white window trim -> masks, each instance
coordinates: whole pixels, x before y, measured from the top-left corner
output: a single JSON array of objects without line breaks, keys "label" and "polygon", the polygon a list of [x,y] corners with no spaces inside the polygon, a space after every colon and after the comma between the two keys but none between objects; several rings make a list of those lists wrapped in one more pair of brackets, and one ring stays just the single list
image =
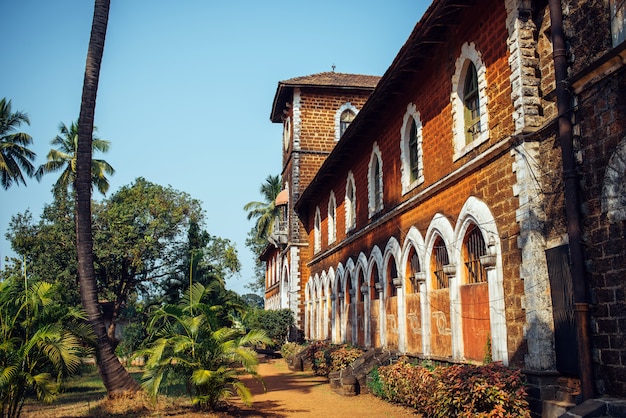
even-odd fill
[{"label": "white window trim", "polygon": [[340,128],[340,124],[341,114],[346,110],[350,110],[355,114],[355,118],[358,113],[358,109],[349,102],[346,102],[338,109],[335,115],[335,140],[336,142],[340,140],[341,135]]},{"label": "white window trim", "polygon": [[285,118],[283,124],[283,141],[284,149],[286,150],[289,148],[291,136],[291,119],[289,116],[285,116]]},{"label": "white window trim", "polygon": [[[349,171],[346,182],[346,192],[344,201],[345,209],[345,219],[346,233],[347,233],[356,228],[356,190],[353,172]],[[352,188],[352,196],[349,195],[350,185]]]},{"label": "white window trim", "polygon": [[[611,30],[612,40],[612,46],[615,47],[622,43],[626,38],[626,20],[625,5],[622,0],[611,0],[610,3]],[[617,8],[618,4],[622,7]]]},{"label": "white window trim", "polygon": [[[486,68],[481,55],[476,49],[475,44],[466,42],[462,47],[461,54],[458,58],[455,65],[456,69],[455,73],[452,78],[452,84],[451,103],[453,123],[453,137],[454,151],[453,160],[457,160],[479,145],[485,142],[489,139],[489,122],[487,108],[488,100],[486,92],[487,91]],[[478,90],[480,105],[480,120],[481,132],[473,142],[466,144],[465,131],[464,102],[463,102],[465,78],[470,60],[473,63],[476,69],[478,81]]]},{"label": "white window trim", "polygon": [[337,225],[336,218],[336,200],[335,196],[334,191],[331,191],[330,194],[328,206],[328,243],[330,244],[335,242],[337,237],[336,230],[337,232],[336,223]]},{"label": "white window trim", "polygon": [[[368,168],[368,216],[370,218],[377,213],[383,210],[384,206],[384,194],[383,169],[381,153],[377,142],[374,142],[373,148]],[[380,182],[380,207],[377,207],[377,196],[374,195],[375,187],[375,181]],[[379,167],[379,178],[374,180],[374,161],[378,161]]]},{"label": "white window trim", "polygon": [[[403,122],[400,133],[401,137],[400,145],[401,149],[401,172],[402,194],[405,194],[419,185],[424,182],[423,163],[422,138],[422,126],[420,114],[416,109],[416,105],[412,103],[408,103],[407,110],[403,118]],[[417,131],[418,164],[419,170],[417,178],[411,182],[410,149],[409,150],[411,123],[415,120]]]},{"label": "white window trim", "polygon": [[319,207],[316,207],[314,222],[314,253],[317,253],[321,251],[321,216]]}]

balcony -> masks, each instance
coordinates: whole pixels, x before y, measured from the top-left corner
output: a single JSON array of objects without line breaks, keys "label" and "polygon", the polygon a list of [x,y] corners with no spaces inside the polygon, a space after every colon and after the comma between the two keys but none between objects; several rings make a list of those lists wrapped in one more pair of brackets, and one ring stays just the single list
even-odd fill
[{"label": "balcony", "polygon": [[269,235],[268,240],[269,241],[278,247],[283,247],[287,244],[288,238],[288,223],[277,218],[274,221],[271,234]]}]

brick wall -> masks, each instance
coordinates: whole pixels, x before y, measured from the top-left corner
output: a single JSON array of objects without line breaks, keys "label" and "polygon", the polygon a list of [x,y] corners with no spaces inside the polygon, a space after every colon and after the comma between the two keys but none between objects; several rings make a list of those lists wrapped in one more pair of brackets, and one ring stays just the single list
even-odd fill
[{"label": "brick wall", "polygon": [[[504,6],[494,8],[470,8],[460,21],[469,23],[460,26],[438,50],[444,52],[432,58],[426,66],[428,71],[421,72],[405,82],[403,89],[406,93],[380,110],[380,118],[372,129],[370,137],[363,139],[342,172],[336,172],[317,203],[322,217],[322,254],[311,263],[311,276],[327,271],[350,258],[355,259],[362,252],[368,257],[375,245],[383,249],[392,237],[402,244],[410,227],[416,227],[424,235],[435,213],[444,214],[453,225],[467,199],[472,196],[484,201],[491,210],[496,222],[501,242],[509,354],[512,363],[522,367],[525,352],[524,329],[525,318],[521,303],[524,287],[519,275],[520,251],[516,244],[519,230],[515,215],[519,202],[512,189],[516,181],[511,155],[505,152],[481,166],[468,170],[464,176],[446,188],[430,193],[426,191],[450,173],[463,167],[491,146],[513,134],[512,105]],[[463,42],[474,41],[487,68],[490,140],[459,160],[453,161],[451,110],[450,106],[451,82],[455,63]],[[414,103],[419,112],[423,127],[424,183],[405,195],[401,192],[400,169],[400,131],[403,116],[409,103]],[[382,215],[368,219],[368,166],[374,141],[380,147],[384,177],[384,213],[397,210],[397,216],[379,222]],[[353,170],[357,196],[357,232],[373,222],[376,227],[346,245],[344,241],[352,235],[345,232],[344,201],[347,173]],[[327,242],[326,221],[328,198],[332,189],[337,199],[337,241],[329,247]],[[397,207],[417,196],[416,202],[400,210]],[[309,216],[308,230],[313,231],[313,216]],[[313,246],[313,234],[309,233],[309,246]],[[309,207],[307,213],[315,213],[315,207]]]}]

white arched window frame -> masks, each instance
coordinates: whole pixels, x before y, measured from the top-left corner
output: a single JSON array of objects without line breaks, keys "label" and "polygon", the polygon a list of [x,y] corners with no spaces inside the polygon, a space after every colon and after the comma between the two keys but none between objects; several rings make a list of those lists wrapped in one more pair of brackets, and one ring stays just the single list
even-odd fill
[{"label": "white arched window frame", "polygon": [[381,153],[377,143],[374,143],[368,169],[368,213],[370,218],[377,213],[381,212],[383,208],[383,170]]},{"label": "white arched window frame", "polygon": [[416,110],[416,106],[412,103],[410,103],[404,116],[400,134],[401,138],[400,144],[401,150],[401,173],[402,193],[404,194],[424,182],[422,142],[422,125],[420,117],[420,113]]},{"label": "white arched window frame", "polygon": [[346,191],[344,203],[345,207],[345,218],[346,233],[356,228],[356,192],[354,176],[351,170],[348,174],[346,182]]},{"label": "white arched window frame", "polygon": [[626,15],[625,11],[626,7],[623,0],[610,0],[611,26],[612,39],[612,43],[613,47],[615,47],[623,42],[626,38]]},{"label": "white arched window frame", "polygon": [[291,119],[289,116],[285,116],[283,123],[283,141],[284,149],[287,150],[289,146],[291,138]]},{"label": "white arched window frame", "polygon": [[336,230],[337,232],[336,223],[336,200],[335,196],[334,191],[331,191],[330,194],[328,206],[328,243],[330,244],[336,242]]},{"label": "white arched window frame", "polygon": [[[462,46],[461,54],[458,58],[455,65],[456,69],[452,79],[451,103],[453,123],[453,128],[454,160],[458,159],[489,139],[489,121],[487,109],[488,100],[486,92],[487,91],[486,68],[481,55],[477,50],[474,43],[466,43]],[[472,63],[476,71],[477,81],[477,96],[478,103],[477,110],[480,114],[479,119],[479,123],[474,126],[467,126],[465,117],[465,113],[466,79],[471,66]],[[474,134],[474,138],[471,142],[467,142],[466,135],[468,129],[479,129]]]},{"label": "white arched window frame", "polygon": [[343,133],[347,127],[358,113],[358,109],[349,102],[345,102],[336,112],[335,117],[335,141],[339,141]]},{"label": "white arched window frame", "polygon": [[314,222],[314,253],[317,253],[321,251],[321,216],[319,207],[316,207]]}]

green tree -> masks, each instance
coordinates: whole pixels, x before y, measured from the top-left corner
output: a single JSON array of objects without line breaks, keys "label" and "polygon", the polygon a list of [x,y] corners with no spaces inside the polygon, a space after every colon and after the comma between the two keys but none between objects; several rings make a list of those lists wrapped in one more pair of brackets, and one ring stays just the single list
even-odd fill
[{"label": "green tree", "polygon": [[83,321],[84,317],[79,312],[55,303],[53,296],[56,291],[52,284],[45,282],[34,282],[28,285],[16,276],[11,276],[0,282],[0,413],[2,417],[15,417],[19,416],[26,398],[34,393],[38,399],[47,402],[53,401],[59,391],[61,383],[68,377],[78,372],[82,356],[88,353],[83,344],[84,340],[93,342]]},{"label": "green tree", "polygon": [[100,204],[93,204],[94,218],[94,231],[95,271],[100,297],[113,303],[112,317],[108,331],[109,338],[114,346],[117,342],[114,337],[117,319],[131,297],[141,296],[149,300],[158,300],[162,295],[162,282],[172,275],[172,270],[177,269],[187,247],[187,232],[192,222],[202,223],[203,215],[200,202],[191,198],[188,194],[176,190],[169,186],[165,187],[149,182],[143,178],[138,178],[130,185],[123,187]]},{"label": "green tree", "polygon": [[[253,348],[256,344],[264,344],[270,342],[264,332],[254,330],[246,333],[240,329],[227,327],[218,327],[214,314],[213,305],[205,302],[207,295],[210,291],[201,284],[196,283],[188,290],[180,305],[166,305],[154,312],[149,325],[148,334],[153,336],[143,354],[147,356],[146,368],[143,386],[151,396],[156,397],[163,382],[184,382],[194,403],[205,409],[216,409],[222,400],[236,394],[247,404],[251,404],[251,393],[240,378],[247,373],[258,378],[256,370],[258,363],[257,354]],[[243,367],[232,367],[233,363],[239,364]]]},{"label": "green tree", "polygon": [[274,221],[276,217],[280,214],[279,209],[275,204],[275,200],[281,190],[281,184],[280,177],[269,175],[261,186],[260,191],[265,201],[252,201],[246,204],[244,208],[248,213],[247,220],[256,219],[256,233],[258,237],[266,238],[271,234]]},{"label": "green tree", "polygon": [[272,341],[272,346],[279,347],[286,342],[291,328],[295,325],[294,313],[288,309],[275,310],[253,309],[246,317],[245,323],[247,327],[254,329],[259,329],[264,331]]},{"label": "green tree", "polygon": [[107,392],[110,396],[129,391],[134,392],[140,389],[137,383],[117,359],[113,346],[108,338],[98,299],[98,291],[94,263],[91,217],[92,155],[92,139],[97,91],[108,22],[110,0],[95,0],[93,21],[88,48],[78,124],[78,142],[76,154],[76,177],[75,181],[76,203],[77,257],[81,300],[97,339],[97,354],[99,371]]},{"label": "green tree", "polygon": [[15,182],[18,186],[20,182],[26,185],[22,170],[29,176],[32,176],[35,170],[32,162],[37,155],[26,147],[32,143],[32,137],[26,133],[15,132],[23,122],[29,126],[30,122],[26,113],[18,111],[13,112],[11,108],[11,100],[7,101],[5,97],[0,100],[0,170],[3,189],[7,189]]},{"label": "green tree", "polygon": [[223,288],[227,279],[240,271],[241,266],[238,257],[237,250],[230,240],[214,236],[203,230],[197,221],[191,220],[188,231],[186,246],[182,248],[182,253],[177,256],[180,261],[167,280],[163,282],[163,295],[167,303],[177,303],[192,283],[200,283],[207,286],[214,281],[218,281]]},{"label": "green tree", "polygon": [[74,202],[69,197],[66,190],[55,196],[52,203],[45,205],[39,220],[35,221],[29,211],[12,216],[7,232],[5,236],[10,243],[13,250],[19,257],[6,264],[4,277],[8,277],[10,272],[19,275],[24,261],[28,267],[29,277],[35,280],[43,280],[57,284],[58,291],[54,294],[54,299],[67,306],[80,306],[80,299],[78,288],[78,277],[76,260]]},{"label": "green tree", "polygon": [[[55,194],[70,187],[74,188],[74,184],[76,180],[76,164],[78,140],[78,127],[77,123],[72,122],[69,128],[63,122],[59,126],[60,135],[51,140],[51,145],[59,147],[56,149],[51,149],[47,155],[47,162],[41,165],[34,174],[39,181],[46,174],[61,171],[61,175],[53,186]],[[105,195],[109,188],[109,183],[106,176],[114,174],[115,171],[109,163],[101,159],[92,159],[91,172],[92,184],[95,185],[99,192]],[[92,133],[92,151],[99,151],[104,153],[108,151],[110,147],[110,142],[96,137]],[[98,130],[95,126],[94,132]]]},{"label": "green tree", "polygon": [[265,289],[265,263],[259,258],[269,244],[265,237],[258,237],[256,227],[253,227],[248,233],[245,243],[246,247],[254,254],[254,279],[245,286],[254,293],[263,294]]}]

